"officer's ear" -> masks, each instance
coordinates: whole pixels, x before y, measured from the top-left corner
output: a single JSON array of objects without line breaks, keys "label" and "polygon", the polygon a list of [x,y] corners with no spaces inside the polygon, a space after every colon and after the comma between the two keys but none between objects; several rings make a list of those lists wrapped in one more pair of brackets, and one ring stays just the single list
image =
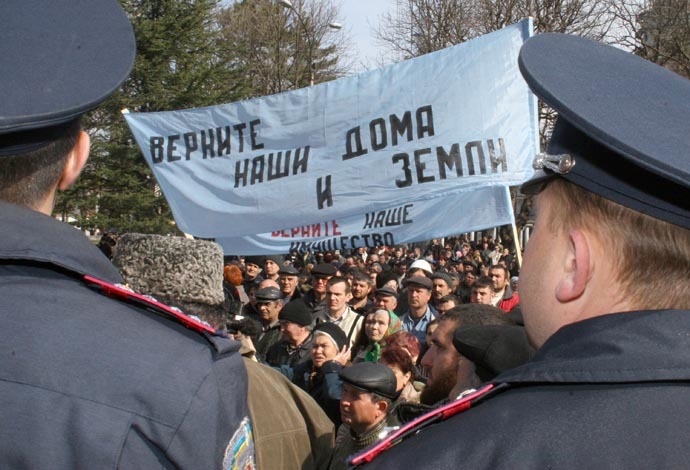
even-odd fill
[{"label": "officer's ear", "polygon": [[568,233],[568,244],[563,261],[561,278],[556,288],[556,297],[559,302],[565,303],[578,299],[584,292],[587,285],[593,274],[591,241],[588,233],[580,229],[574,229]]},{"label": "officer's ear", "polygon": [[63,191],[69,188],[79,176],[89,156],[90,144],[90,136],[83,130],[79,132],[76,143],[68,157],[57,186],[59,190]]}]

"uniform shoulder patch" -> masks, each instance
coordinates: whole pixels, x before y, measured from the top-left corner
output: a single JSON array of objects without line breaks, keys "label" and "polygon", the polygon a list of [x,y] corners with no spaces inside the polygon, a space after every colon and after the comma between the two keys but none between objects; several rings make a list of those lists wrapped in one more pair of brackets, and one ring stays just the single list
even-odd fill
[{"label": "uniform shoulder patch", "polygon": [[255,452],[251,422],[248,417],[245,417],[240,424],[239,428],[236,430],[225,451],[222,468],[224,470],[252,470],[256,469],[255,456]]},{"label": "uniform shoulder patch", "polygon": [[383,452],[387,450],[426,427],[449,418],[468,409],[493,392],[504,389],[507,384],[489,384],[476,391],[474,391],[450,403],[425,414],[403,426],[399,429],[374,445],[355,455],[348,460],[348,467],[356,467],[370,462]]}]

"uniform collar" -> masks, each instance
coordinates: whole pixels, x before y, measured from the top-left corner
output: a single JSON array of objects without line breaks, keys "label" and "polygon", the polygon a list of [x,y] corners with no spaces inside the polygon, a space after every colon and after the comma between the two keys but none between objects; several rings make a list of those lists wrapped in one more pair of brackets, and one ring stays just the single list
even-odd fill
[{"label": "uniform collar", "polygon": [[532,360],[497,377],[493,382],[525,383],[529,382],[582,383],[615,383],[677,381],[690,381],[690,336],[685,332],[690,331],[690,311],[676,310],[652,310],[609,314],[574,323],[561,328],[545,343]]},{"label": "uniform collar", "polygon": [[53,265],[80,275],[88,274],[111,283],[122,283],[123,281],[117,270],[101,251],[78,230],[49,216],[18,205],[0,202],[0,260],[25,260]]}]

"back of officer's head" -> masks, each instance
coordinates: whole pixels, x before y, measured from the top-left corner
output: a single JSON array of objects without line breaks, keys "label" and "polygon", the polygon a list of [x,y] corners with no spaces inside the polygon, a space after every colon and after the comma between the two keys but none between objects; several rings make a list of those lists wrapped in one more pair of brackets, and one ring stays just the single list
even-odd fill
[{"label": "back of officer's head", "polygon": [[60,178],[68,156],[76,144],[78,134],[81,129],[79,120],[74,120],[57,138],[46,145],[35,150],[19,154],[7,155],[0,157],[0,200],[19,205],[30,207],[34,207],[55,188]]},{"label": "back of officer's head", "polygon": [[88,138],[81,133],[80,118],[115,92],[128,76],[134,62],[135,46],[132,26],[117,0],[91,0],[87,3],[70,0],[27,0],[3,4],[0,19],[0,133],[0,200],[37,209],[57,188],[64,189],[76,178],[88,155]]},{"label": "back of officer's head", "polygon": [[538,155],[534,162],[538,175],[522,188],[529,191],[546,187],[543,199],[548,200],[550,227],[555,233],[567,235],[578,229],[592,237],[599,260],[612,273],[607,281],[613,298],[633,309],[690,308],[690,288],[687,281],[690,263],[690,161],[688,157],[690,109],[690,81],[666,69],[625,51],[577,36],[550,33],[531,37],[521,48],[519,59],[520,70],[532,91],[559,114],[545,153]]},{"label": "back of officer's head", "polygon": [[579,187],[562,179],[556,179],[545,188],[550,194],[553,207],[557,207],[550,220],[552,229],[564,233],[576,228],[590,230],[607,251],[616,271],[615,282],[622,287],[625,296],[639,309],[690,308],[690,283],[682,282],[690,272],[690,230],[652,217],[628,208]]}]

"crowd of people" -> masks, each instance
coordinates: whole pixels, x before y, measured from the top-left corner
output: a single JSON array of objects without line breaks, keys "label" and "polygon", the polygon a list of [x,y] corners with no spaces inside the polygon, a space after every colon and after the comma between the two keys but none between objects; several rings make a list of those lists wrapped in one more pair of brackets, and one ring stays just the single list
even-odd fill
[{"label": "crowd of people", "polygon": [[[261,256],[220,256],[221,248],[209,241],[193,241],[182,238],[124,234],[113,248],[113,260],[129,287],[162,300],[243,343],[242,354],[264,367],[273,368],[310,396],[333,425],[336,438],[332,446],[321,445],[319,452],[333,454],[329,468],[346,468],[346,459],[417,417],[470,392],[499,373],[526,361],[533,355],[520,321],[518,283],[512,282],[508,266],[515,267],[512,254],[487,236],[476,244],[462,237],[431,241],[427,247],[387,246],[347,253],[310,253],[304,256],[279,255]],[[207,254],[215,246],[215,257]]]},{"label": "crowd of people", "polygon": [[79,119],[117,91],[131,72],[137,47],[130,21],[116,0],[35,0],[2,4],[0,19],[0,288],[2,299],[0,339],[0,465],[4,468],[112,468],[335,469],[364,465],[369,469],[396,469],[415,464],[430,468],[686,468],[690,384],[690,158],[690,82],[670,71],[614,47],[566,34],[540,34],[526,40],[519,54],[520,71],[533,92],[559,114],[545,151],[534,158],[535,175],[521,191],[534,196],[537,217],[519,274],[513,252],[488,239],[474,245],[465,239],[433,241],[428,248],[383,247],[351,253],[225,258],[220,246],[210,241],[136,234],[110,235],[101,246],[113,262],[79,231],[51,217],[57,192],[69,189],[87,163],[91,141]]}]

